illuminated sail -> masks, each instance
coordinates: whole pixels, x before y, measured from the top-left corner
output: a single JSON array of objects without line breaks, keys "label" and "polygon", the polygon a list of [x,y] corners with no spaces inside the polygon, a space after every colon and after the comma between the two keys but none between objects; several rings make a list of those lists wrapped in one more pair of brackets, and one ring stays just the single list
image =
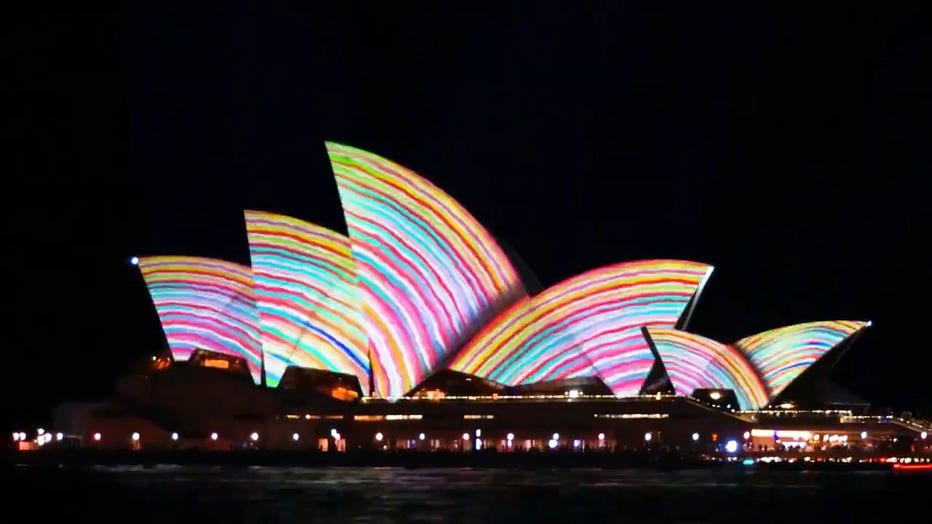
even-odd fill
[{"label": "illuminated sail", "polygon": [[195,350],[200,349],[245,358],[255,382],[259,384],[261,377],[262,357],[257,327],[258,319],[252,275],[249,267],[217,259],[181,256],[140,257],[138,264],[154,304],[173,357],[177,361],[187,361]]}]

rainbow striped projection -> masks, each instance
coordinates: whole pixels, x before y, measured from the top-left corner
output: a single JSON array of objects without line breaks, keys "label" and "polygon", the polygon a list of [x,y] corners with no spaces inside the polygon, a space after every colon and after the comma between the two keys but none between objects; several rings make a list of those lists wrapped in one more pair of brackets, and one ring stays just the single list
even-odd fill
[{"label": "rainbow striped projection", "polygon": [[617,397],[638,395],[656,359],[640,332],[640,326],[673,327],[682,315],[689,302],[712,272],[712,266],[694,262],[671,260],[644,260],[617,264],[586,272],[549,288],[534,297],[520,301],[497,317],[472,339],[449,365],[453,370],[478,376],[508,385],[515,385],[585,376],[599,376]]},{"label": "rainbow striped projection", "polygon": [[742,409],[760,409],[770,402],[768,391],[757,372],[745,356],[734,347],[697,335],[674,329],[647,328],[646,332],[664,365],[667,374],[678,395],[689,396],[697,389],[706,388],[730,389],[734,391]]},{"label": "rainbow striped projection", "polygon": [[871,323],[861,321],[821,321],[794,325],[771,330],[739,340],[733,345],[745,355],[758,372],[769,393],[771,399],[775,398],[796,378],[819,359],[854,334]]},{"label": "rainbow striped projection", "polygon": [[336,179],[357,266],[365,329],[371,351],[374,382],[379,396],[396,397],[408,392],[489,319],[525,294],[520,278],[507,257],[490,234],[460,205],[441,190],[409,169],[369,152],[327,141],[326,146]]},{"label": "rainbow striped projection", "polygon": [[259,312],[259,330],[266,359],[266,382],[269,387],[277,386],[288,364],[355,375],[358,379],[365,395],[369,389],[369,365],[366,340],[362,327],[355,265],[348,238],[336,232],[291,217],[259,211],[245,211],[245,217]]},{"label": "rainbow striped projection", "polygon": [[195,350],[200,349],[245,358],[256,384],[261,381],[262,355],[258,330],[258,315],[252,274],[250,268],[234,263],[208,258],[181,256],[141,257],[138,263],[159,317],[174,359],[178,361],[187,360]]}]

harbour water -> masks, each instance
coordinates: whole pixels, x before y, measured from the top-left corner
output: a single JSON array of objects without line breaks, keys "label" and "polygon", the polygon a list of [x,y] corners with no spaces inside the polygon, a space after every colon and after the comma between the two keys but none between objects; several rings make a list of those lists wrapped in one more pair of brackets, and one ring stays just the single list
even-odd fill
[{"label": "harbour water", "polygon": [[7,515],[20,515],[30,523],[91,518],[95,521],[146,522],[270,522],[386,523],[393,522],[587,522],[755,522],[837,522],[890,512],[929,515],[926,498],[932,490],[932,475],[926,473],[765,471],[747,469],[659,471],[654,470],[546,469],[524,470],[490,469],[310,468],[185,466],[54,468],[8,467],[2,474],[10,502],[4,509]]}]

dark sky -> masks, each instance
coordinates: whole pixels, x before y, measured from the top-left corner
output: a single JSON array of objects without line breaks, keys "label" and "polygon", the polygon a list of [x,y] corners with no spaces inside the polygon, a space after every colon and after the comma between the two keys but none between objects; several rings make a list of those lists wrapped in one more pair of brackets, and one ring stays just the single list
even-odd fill
[{"label": "dark sky", "polygon": [[61,11],[14,8],[2,23],[2,144],[5,304],[1,333],[8,378],[3,382],[4,414],[15,425],[41,421],[59,398],[99,398],[131,362],[164,344],[157,319],[139,274],[126,261],[133,254],[191,254],[249,261],[241,209],[256,208],[281,212],[346,231],[322,142],[328,138],[371,150],[413,168],[445,189],[520,253],[545,286],[597,265],[638,258],[677,257],[712,263],[717,267],[693,318],[692,331],[726,341],[797,321],[870,318],[875,324],[835,368],[832,378],[881,406],[930,410],[928,215],[932,141],[929,10],[900,3],[895,11],[773,3],[769,6],[601,2],[456,3],[442,2],[310,2],[269,6],[240,1],[208,8],[200,3]]}]

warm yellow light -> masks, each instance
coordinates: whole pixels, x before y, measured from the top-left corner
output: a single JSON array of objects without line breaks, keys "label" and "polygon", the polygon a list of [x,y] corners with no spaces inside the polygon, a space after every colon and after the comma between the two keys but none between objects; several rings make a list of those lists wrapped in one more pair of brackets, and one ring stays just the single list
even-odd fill
[{"label": "warm yellow light", "polygon": [[206,359],[202,362],[204,367],[220,369],[229,369],[230,365],[229,361],[221,359]]},{"label": "warm yellow light", "polygon": [[791,439],[808,441],[813,436],[811,432],[799,430],[784,430],[762,429],[752,429],[750,433],[754,437],[771,438],[776,434],[777,439]]}]

